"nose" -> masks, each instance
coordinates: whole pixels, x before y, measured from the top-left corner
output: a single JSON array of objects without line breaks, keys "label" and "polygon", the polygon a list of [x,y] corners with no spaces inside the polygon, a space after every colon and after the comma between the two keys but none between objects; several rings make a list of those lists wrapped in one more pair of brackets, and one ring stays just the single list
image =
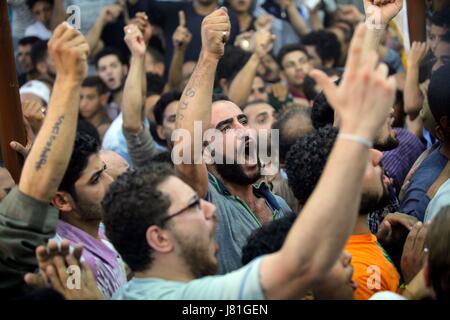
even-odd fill
[{"label": "nose", "polygon": [[383,157],[383,153],[381,151],[374,149],[370,149],[370,155],[372,163],[374,166],[378,166],[380,163]]},{"label": "nose", "polygon": [[202,199],[200,201],[201,205],[201,209],[202,208],[205,215],[205,218],[208,220],[217,218],[216,217],[216,206],[210,202]]}]

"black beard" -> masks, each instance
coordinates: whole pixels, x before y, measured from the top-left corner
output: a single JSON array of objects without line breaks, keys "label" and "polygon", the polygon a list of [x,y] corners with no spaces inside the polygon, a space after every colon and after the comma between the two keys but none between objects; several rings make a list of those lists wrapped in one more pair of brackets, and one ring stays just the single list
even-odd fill
[{"label": "black beard", "polygon": [[399,143],[399,140],[396,138],[390,135],[386,140],[387,141],[380,142],[382,141],[375,141],[374,146],[375,149],[383,152],[392,150],[398,147]]},{"label": "black beard", "polygon": [[[241,165],[236,163],[230,164],[222,163],[224,164],[216,164],[215,167],[218,173],[219,173],[223,180],[230,183],[241,186],[246,186],[251,185],[257,182],[261,177],[260,169],[259,171],[258,169],[258,173],[253,176],[247,176],[244,172]],[[260,168],[260,163],[258,159],[258,167]]]},{"label": "black beard", "polygon": [[388,205],[390,204],[390,195],[385,185],[383,183],[383,193],[380,198],[378,195],[370,194],[363,194],[361,200],[360,210],[361,214],[368,214],[384,208]]}]

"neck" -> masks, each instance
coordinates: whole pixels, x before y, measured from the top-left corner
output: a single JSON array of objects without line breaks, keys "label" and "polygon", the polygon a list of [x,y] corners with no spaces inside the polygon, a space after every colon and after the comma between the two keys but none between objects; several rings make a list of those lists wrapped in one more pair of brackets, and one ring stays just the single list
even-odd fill
[{"label": "neck", "polygon": [[99,228],[100,220],[86,220],[88,221],[78,219],[78,218],[72,216],[72,214],[63,214],[61,219],[64,221],[81,230],[98,240],[100,240],[99,235]]},{"label": "neck", "polygon": [[291,92],[298,94],[304,95],[303,86],[304,85],[289,85],[289,88]]},{"label": "neck", "polygon": [[255,199],[256,198],[253,192],[253,186],[251,185],[246,185],[244,186],[235,184],[224,180],[214,167],[210,167],[212,168],[209,168],[212,174],[216,177],[220,179],[220,180],[225,186],[230,193],[231,194],[238,197],[242,200],[244,200],[247,204],[252,203]]},{"label": "neck", "polygon": [[114,102],[119,106],[121,106],[123,93],[123,89],[121,89],[117,91],[112,93]]},{"label": "neck", "polygon": [[369,227],[368,224],[368,215],[358,215],[357,220],[354,227],[352,234],[353,235],[367,234],[371,232]]},{"label": "neck", "polygon": [[87,119],[86,120],[91,123],[94,127],[98,127],[100,124],[102,119],[103,113],[103,111],[101,110],[97,112],[93,115],[93,116]]},{"label": "neck", "polygon": [[196,13],[202,16],[206,16],[213,12],[214,10],[218,8],[218,6],[217,2],[213,2],[209,4],[203,4],[199,2],[201,1],[193,1],[193,7]]},{"label": "neck", "polygon": [[251,19],[252,19],[251,15],[246,12],[242,12],[237,14],[238,21],[239,23],[240,31],[246,30],[250,25]]},{"label": "neck", "polygon": [[[161,256],[154,258],[151,268],[141,272],[135,272],[134,276],[137,278],[155,278],[173,281],[182,282],[188,282],[194,280],[195,278],[191,273],[187,271],[184,263],[175,258],[168,257],[164,258]],[[164,259],[165,261],[161,261]]]}]

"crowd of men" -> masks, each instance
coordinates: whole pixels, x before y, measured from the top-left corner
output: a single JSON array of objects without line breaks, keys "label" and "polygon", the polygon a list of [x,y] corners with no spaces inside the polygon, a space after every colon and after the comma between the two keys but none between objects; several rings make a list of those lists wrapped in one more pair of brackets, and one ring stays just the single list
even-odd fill
[{"label": "crowd of men", "polygon": [[25,159],[19,183],[15,183],[4,163],[0,161],[0,296],[9,299],[266,299],[449,300],[450,289],[450,1],[427,1],[426,41],[409,44],[408,29],[404,29],[407,9],[403,0],[319,1],[285,0],[205,0],[179,1],[135,0],[8,0],[13,42],[16,49],[19,91],[28,143],[10,142],[10,149]]}]

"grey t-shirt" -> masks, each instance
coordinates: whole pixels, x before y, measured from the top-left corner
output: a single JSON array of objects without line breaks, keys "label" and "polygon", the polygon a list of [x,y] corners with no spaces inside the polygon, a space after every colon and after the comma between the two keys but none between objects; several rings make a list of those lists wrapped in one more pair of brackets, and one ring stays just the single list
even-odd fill
[{"label": "grey t-shirt", "polygon": [[[206,199],[214,204],[217,208],[218,224],[216,234],[216,240],[219,246],[218,261],[219,259],[219,274],[224,274],[236,270],[242,266],[241,260],[242,250],[252,232],[262,226],[260,222],[245,202],[238,197],[230,194],[222,183],[211,174],[209,174],[209,180],[208,191]],[[273,219],[278,219],[292,212],[283,199],[277,196],[273,195],[265,184],[254,185],[254,191],[256,196],[265,198],[266,202],[273,213]]]},{"label": "grey t-shirt", "polygon": [[187,282],[170,281],[158,278],[134,278],[117,291],[113,298],[116,300],[261,300],[265,299],[260,281],[260,265],[263,258],[257,258],[250,263],[238,270],[223,276],[210,276]]}]

